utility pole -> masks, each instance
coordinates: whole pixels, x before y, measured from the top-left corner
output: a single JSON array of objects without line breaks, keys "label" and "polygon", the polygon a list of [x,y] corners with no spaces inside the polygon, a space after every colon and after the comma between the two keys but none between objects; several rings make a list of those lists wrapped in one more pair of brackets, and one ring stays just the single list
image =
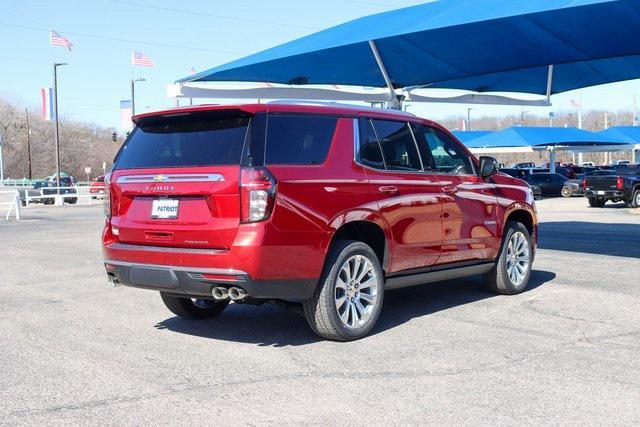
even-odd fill
[{"label": "utility pole", "polygon": [[57,194],[59,197],[60,193],[60,187],[61,183],[60,172],[60,160],[59,137],[59,123],[58,106],[57,83],[57,67],[67,65],[66,63],[54,63],[53,66],[54,90],[54,104],[55,124],[55,137],[56,159],[56,176],[57,182],[56,181]]},{"label": "utility pole", "polygon": [[2,153],[3,145],[3,133],[0,133],[0,184],[1,186],[4,182],[3,159]]},{"label": "utility pole", "polygon": [[146,80],[144,78],[140,78],[134,79],[133,77],[130,81],[131,87],[131,104],[132,116],[136,115],[135,114],[135,83],[138,82],[142,82]]},{"label": "utility pole", "polygon": [[25,107],[26,128],[27,134],[27,141],[28,163],[28,177],[31,182],[32,179],[32,169],[31,154],[30,139],[30,135],[29,118],[28,111]]},{"label": "utility pole", "polygon": [[471,131],[471,117],[470,113],[472,109],[473,108],[467,108],[467,131]]}]

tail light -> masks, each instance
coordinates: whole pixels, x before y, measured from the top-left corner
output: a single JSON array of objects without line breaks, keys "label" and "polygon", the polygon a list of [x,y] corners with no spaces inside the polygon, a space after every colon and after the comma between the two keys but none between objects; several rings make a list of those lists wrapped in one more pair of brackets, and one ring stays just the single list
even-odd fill
[{"label": "tail light", "polygon": [[111,172],[105,174],[104,185],[103,205],[104,211],[106,218],[111,218],[111,195],[110,186]]},{"label": "tail light", "polygon": [[587,179],[585,178],[583,178],[582,182],[582,186],[585,191],[587,188]]},{"label": "tail light", "polygon": [[624,179],[621,177],[617,177],[616,183],[616,187],[618,190],[622,190],[624,186]]},{"label": "tail light", "polygon": [[241,206],[241,223],[248,223],[266,220],[270,215],[273,209],[275,203],[276,189],[276,180],[267,168],[262,167],[258,168],[250,167],[241,168],[240,184]]}]

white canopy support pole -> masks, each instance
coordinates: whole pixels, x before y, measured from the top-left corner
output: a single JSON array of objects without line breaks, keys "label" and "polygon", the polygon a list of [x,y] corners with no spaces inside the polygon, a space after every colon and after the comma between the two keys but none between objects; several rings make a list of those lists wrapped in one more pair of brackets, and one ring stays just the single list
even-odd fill
[{"label": "white canopy support pole", "polygon": [[373,40],[369,40],[369,44],[378,66],[382,74],[386,84],[389,89],[390,93],[390,97],[391,107],[394,109],[401,110],[401,103],[398,98],[388,73],[375,43]]},{"label": "white canopy support pole", "polygon": [[636,164],[640,164],[640,144],[636,144],[632,150],[632,161]]},{"label": "white canopy support pole", "polygon": [[549,153],[549,157],[550,173],[556,173],[556,151],[554,146],[550,146],[549,148],[548,146]]},{"label": "white canopy support pole", "polygon": [[554,66],[549,64],[548,69],[548,75],[547,79],[546,96],[547,102],[550,103],[550,97],[552,93],[553,77]]}]

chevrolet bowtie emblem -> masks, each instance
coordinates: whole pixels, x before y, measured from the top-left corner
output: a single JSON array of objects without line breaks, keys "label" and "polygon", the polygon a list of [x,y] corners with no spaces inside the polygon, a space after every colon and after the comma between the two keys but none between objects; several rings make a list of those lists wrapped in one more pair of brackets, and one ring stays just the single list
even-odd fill
[{"label": "chevrolet bowtie emblem", "polygon": [[167,181],[167,176],[163,175],[158,175],[153,178],[153,180],[156,182],[163,182]]}]

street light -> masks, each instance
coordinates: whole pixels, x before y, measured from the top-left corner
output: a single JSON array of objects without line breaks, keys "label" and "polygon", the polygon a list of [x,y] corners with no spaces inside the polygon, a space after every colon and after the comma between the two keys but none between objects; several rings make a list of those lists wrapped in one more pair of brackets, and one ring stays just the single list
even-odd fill
[{"label": "street light", "polygon": [[132,116],[136,115],[135,114],[135,83],[140,82],[146,81],[146,79],[142,78],[138,78],[136,79],[132,79],[130,80],[131,84],[131,106]]},{"label": "street light", "polygon": [[60,187],[61,183],[60,176],[60,160],[59,137],[59,126],[58,107],[57,84],[57,67],[67,65],[66,63],[54,63],[53,66],[54,90],[54,104],[55,126],[55,137],[56,159],[56,172],[57,184],[56,182],[57,193],[58,197],[60,194]]}]

